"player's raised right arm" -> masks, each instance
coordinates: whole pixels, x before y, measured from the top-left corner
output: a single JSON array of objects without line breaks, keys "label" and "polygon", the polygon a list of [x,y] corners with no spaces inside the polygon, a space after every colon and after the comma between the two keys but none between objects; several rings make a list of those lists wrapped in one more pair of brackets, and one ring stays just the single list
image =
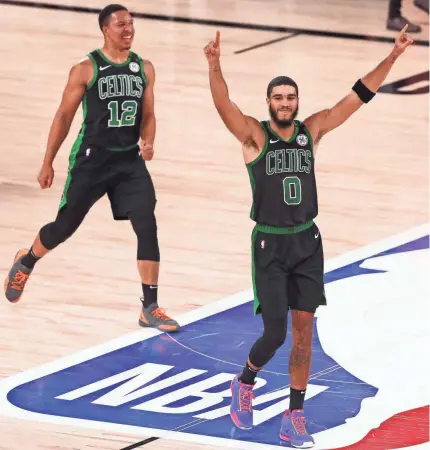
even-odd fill
[{"label": "player's raised right arm", "polygon": [[88,79],[88,69],[91,67],[85,62],[74,65],[70,71],[68,80],[65,88],[63,92],[62,99],[54,117],[50,130],[45,154],[42,166],[38,176],[39,183],[42,189],[51,187],[53,181],[54,173],[52,166],[53,162],[58,151],[67,136],[74,117],[84,94]]},{"label": "player's raised right arm", "polygon": [[209,75],[211,92],[215,106],[222,120],[231,133],[242,143],[246,142],[252,138],[252,130],[250,121],[230,99],[227,85],[223,76],[220,64],[220,34],[217,30],[216,39],[204,47],[204,52],[209,64]]}]

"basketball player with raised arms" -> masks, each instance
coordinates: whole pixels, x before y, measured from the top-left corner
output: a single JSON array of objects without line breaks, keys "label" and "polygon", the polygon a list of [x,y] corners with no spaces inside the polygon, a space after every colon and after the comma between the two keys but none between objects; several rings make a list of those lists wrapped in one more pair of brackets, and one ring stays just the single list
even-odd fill
[{"label": "basketball player with raised arms", "polygon": [[144,327],[151,327],[170,332],[180,329],[178,323],[167,316],[158,305],[157,297],[160,256],[155,215],[156,197],[153,183],[145,162],[153,158],[156,123],[154,112],[154,94],[155,72],[153,64],[131,51],[135,32],[132,16],[123,5],[112,4],[105,7],[99,14],[99,26],[104,36],[104,46],[91,52],[80,62],[71,68],[61,102],[53,120],[38,181],[42,189],[50,188],[54,178],[53,161],[68,133],[79,104],[82,103],[83,119],[80,131],[70,153],[68,174],[63,194],[55,220],[41,228],[29,250],[23,249],[16,254],[13,265],[5,281],[5,295],[10,302],[18,302],[37,261],[66,240],[76,231],[95,202],[107,193],[110,203],[114,220],[129,220],[137,237],[137,262],[143,293],[139,324]]},{"label": "basketball player with raised arms", "polygon": [[406,33],[407,25],[397,36],[393,50],[377,67],[353,85],[351,92],[331,108],[319,111],[302,121],[296,119],[299,106],[299,89],[295,81],[286,76],[278,76],[268,83],[266,100],[271,120],[260,121],[244,114],[231,100],[220,66],[220,33],[203,49],[209,64],[210,87],[215,106],[226,127],[240,141],[251,184],[253,201],[251,211],[251,219],[256,222],[252,235],[252,276],[254,291],[254,314],[261,314],[264,327],[263,335],[254,343],[242,372],[233,379],[231,386],[232,394],[231,417],[236,426],[242,429],[250,429],[253,425],[253,388],[257,374],[272,358],[285,341],[287,330],[287,313],[291,310],[293,340],[289,364],[290,388],[289,406],[281,420],[280,438],[297,448],[308,448],[314,446],[314,438],[307,432],[304,408],[304,401],[311,368],[311,350],[314,314],[319,305],[326,305],[323,280],[324,262],[321,234],[314,221],[318,212],[317,192],[314,167],[316,149],[322,137],[342,124],[365,103],[372,99],[398,58],[413,41]]}]

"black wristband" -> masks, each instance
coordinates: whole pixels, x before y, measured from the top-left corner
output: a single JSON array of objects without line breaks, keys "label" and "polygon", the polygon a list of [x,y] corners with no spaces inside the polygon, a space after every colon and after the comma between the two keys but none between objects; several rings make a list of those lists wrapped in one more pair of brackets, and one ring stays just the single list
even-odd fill
[{"label": "black wristband", "polygon": [[372,100],[375,95],[375,93],[370,90],[365,86],[361,80],[360,78],[354,85],[352,89],[352,90],[356,92],[359,97],[364,103],[368,103],[371,99]]}]

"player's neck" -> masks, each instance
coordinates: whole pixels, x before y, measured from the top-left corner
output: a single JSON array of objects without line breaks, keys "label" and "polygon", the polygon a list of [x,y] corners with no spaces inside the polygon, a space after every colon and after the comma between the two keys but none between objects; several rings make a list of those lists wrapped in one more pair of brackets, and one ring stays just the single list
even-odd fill
[{"label": "player's neck", "polygon": [[280,137],[286,141],[290,140],[293,135],[295,131],[295,125],[293,120],[292,124],[289,127],[285,128],[281,128],[277,126],[275,122],[272,120],[270,120],[270,126]]},{"label": "player's neck", "polygon": [[121,64],[128,60],[130,50],[127,49],[121,50],[116,49],[106,44],[100,49],[102,52],[106,57],[107,58],[114,63],[119,64]]}]

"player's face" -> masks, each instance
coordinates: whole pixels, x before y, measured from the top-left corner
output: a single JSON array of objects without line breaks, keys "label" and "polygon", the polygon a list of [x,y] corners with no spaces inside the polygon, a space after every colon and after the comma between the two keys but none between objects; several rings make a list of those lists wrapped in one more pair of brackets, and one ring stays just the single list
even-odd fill
[{"label": "player's face", "polygon": [[135,32],[133,23],[133,19],[129,12],[122,10],[123,11],[118,11],[112,14],[108,23],[104,28],[105,30],[105,35],[114,46],[120,50],[127,50],[131,48]]},{"label": "player's face", "polygon": [[288,85],[283,85],[274,87],[267,101],[271,118],[280,128],[285,128],[290,127],[298,113],[298,98],[295,87]]}]

